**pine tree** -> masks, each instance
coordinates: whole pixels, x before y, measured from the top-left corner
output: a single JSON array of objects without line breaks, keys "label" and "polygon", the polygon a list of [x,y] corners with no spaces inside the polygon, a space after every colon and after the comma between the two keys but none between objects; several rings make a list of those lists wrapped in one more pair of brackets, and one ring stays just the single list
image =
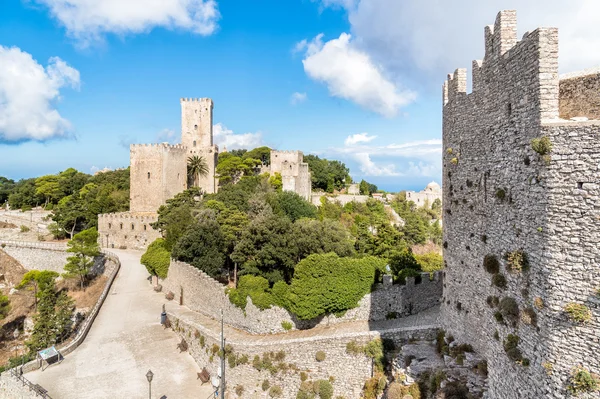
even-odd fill
[{"label": "pine tree", "polygon": [[79,278],[80,280],[82,291],[84,288],[85,278],[90,272],[94,264],[94,258],[100,254],[99,247],[97,242],[98,236],[98,231],[94,228],[85,230],[75,235],[68,243],[68,247],[67,252],[73,253],[76,255],[67,258],[68,263],[64,268],[66,272],[64,276],[68,278]]}]

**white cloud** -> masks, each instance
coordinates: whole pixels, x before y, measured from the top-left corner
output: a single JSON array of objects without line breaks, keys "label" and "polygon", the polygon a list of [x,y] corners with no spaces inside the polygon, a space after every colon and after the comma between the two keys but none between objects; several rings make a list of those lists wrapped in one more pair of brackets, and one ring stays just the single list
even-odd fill
[{"label": "white cloud", "polygon": [[121,35],[147,32],[156,27],[163,27],[169,29],[180,29],[203,35],[211,35],[217,28],[217,22],[220,17],[216,1],[212,0],[35,0],[41,4],[47,6],[52,16],[65,26],[69,35],[74,38],[84,47],[95,41],[102,40],[105,33],[113,33]]},{"label": "white cloud", "polygon": [[163,143],[161,142],[166,142],[172,144],[174,144],[180,141],[180,137],[175,131],[171,129],[165,128],[158,133],[157,137],[157,141]]},{"label": "white cloud", "polygon": [[402,175],[396,171],[395,166],[391,164],[384,166],[377,166],[371,159],[370,154],[366,153],[358,153],[353,156],[356,161],[358,161],[360,169],[363,174],[367,176],[397,176]]},{"label": "white cloud", "polygon": [[261,132],[254,133],[234,134],[234,132],[221,123],[213,124],[213,140],[222,150],[225,146],[228,150],[233,149],[252,149],[263,145],[262,136]]},{"label": "white cloud", "polygon": [[351,135],[347,137],[344,143],[347,146],[351,146],[359,143],[363,143],[369,142],[375,139],[378,136],[369,136],[368,133],[359,133],[357,134]]},{"label": "white cloud", "polygon": [[80,73],[58,57],[51,57],[46,68],[41,65],[29,54],[16,47],[11,48],[0,46],[0,140],[9,141],[34,140],[42,141],[54,138],[67,136],[71,129],[71,123],[62,117],[54,107],[53,103],[60,99],[60,89],[69,86],[75,89],[79,89],[80,81]]},{"label": "white cloud", "polygon": [[290,100],[292,105],[295,105],[303,102],[307,100],[307,94],[305,93],[296,92],[294,93],[293,93]]},{"label": "white cloud", "polygon": [[379,62],[392,77],[406,79],[425,74],[424,79],[429,82],[436,78],[436,86],[442,82],[446,74],[460,67],[470,67],[472,59],[483,59],[484,45],[483,26],[493,24],[498,11],[506,9],[516,9],[518,13],[519,38],[526,31],[531,31],[541,26],[559,27],[561,73],[591,67],[600,63],[600,52],[589,50],[600,48],[600,36],[597,32],[597,27],[600,23],[600,3],[596,0],[548,0],[542,4],[537,0],[466,0],[458,2],[447,2],[436,0],[406,1],[390,0],[322,0],[322,5],[343,5],[347,9],[352,33],[356,39],[354,43],[358,49],[367,53],[374,62]]},{"label": "white cloud", "polygon": [[416,96],[413,92],[406,90],[400,90],[397,85],[387,78],[380,67],[374,63],[368,53],[358,48],[349,34],[342,33],[339,38],[324,43],[322,39],[324,34],[320,34],[311,41],[303,40],[296,45],[295,51],[305,51],[303,62],[305,72],[312,79],[326,84],[331,95],[350,100],[365,108],[379,113],[387,117],[392,117],[397,114],[399,108],[408,104],[414,100]]}]

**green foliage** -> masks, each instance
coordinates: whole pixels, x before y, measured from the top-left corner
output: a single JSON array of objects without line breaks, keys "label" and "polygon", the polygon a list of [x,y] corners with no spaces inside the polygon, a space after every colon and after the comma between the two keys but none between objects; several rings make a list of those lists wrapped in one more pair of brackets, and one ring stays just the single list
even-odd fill
[{"label": "green foliage", "polygon": [[4,319],[8,314],[10,311],[10,301],[8,297],[8,296],[0,294],[0,320]]},{"label": "green foliage", "polygon": [[319,380],[315,382],[315,384],[316,389],[315,390],[318,395],[320,399],[331,399],[333,396],[333,387],[331,383],[329,381],[325,380]]},{"label": "green foliage", "polygon": [[304,162],[308,163],[311,174],[313,190],[323,190],[331,193],[335,190],[341,190],[346,184],[352,181],[349,173],[349,169],[342,162],[335,160],[331,161],[326,159],[322,159],[314,155],[304,155]]},{"label": "green foliage", "polygon": [[383,267],[384,263],[380,258],[368,257],[359,259],[341,258],[335,254],[331,253],[323,255],[315,254],[311,255],[300,262],[296,267],[289,294],[289,309],[301,319],[306,320],[312,319],[326,314],[342,312],[357,306],[359,301],[366,293],[370,292],[371,287],[374,282],[375,270]]},{"label": "green foliage", "polygon": [[511,334],[508,334],[507,338],[504,341],[503,346],[506,353],[509,358],[510,359],[516,362],[522,361],[522,354],[518,347],[520,340],[519,336]]},{"label": "green foliage", "polygon": [[269,183],[273,188],[276,191],[281,193],[283,185],[282,181],[282,177],[280,173],[275,171],[274,175],[269,177]]},{"label": "green foliage", "polygon": [[315,358],[317,362],[321,362],[325,360],[326,359],[326,355],[325,352],[321,351],[317,351],[319,352],[316,352]]},{"label": "green foliage", "polygon": [[270,384],[269,380],[266,379],[263,381],[261,386],[263,391],[266,391],[270,388]]},{"label": "green foliage", "polygon": [[167,276],[171,258],[171,253],[166,248],[166,244],[164,239],[160,238],[150,244],[148,248],[141,258],[141,262],[146,268],[149,274],[158,276],[164,280]]},{"label": "green foliage", "polygon": [[483,262],[483,266],[486,271],[487,272],[491,274],[495,274],[499,273],[500,269],[500,264],[496,256],[495,255],[487,254],[489,255],[485,255]]},{"label": "green foliage", "polygon": [[199,207],[197,199],[200,195],[199,188],[192,188],[178,194],[173,198],[166,201],[166,205],[160,206],[158,210],[158,221],[151,224],[153,228],[160,231],[165,239],[165,248],[170,252],[177,242],[195,220],[192,216],[192,212]]},{"label": "green foliage", "polygon": [[292,329],[293,328],[293,324],[291,322],[287,321],[282,321],[281,324],[282,328],[286,331],[288,331]]},{"label": "green foliage", "polygon": [[317,214],[317,208],[294,192],[288,191],[283,191],[281,192],[273,193],[267,197],[267,201],[273,210],[274,213],[283,216],[288,217],[293,222],[301,218],[315,218]]},{"label": "green foliage", "polygon": [[188,182],[192,185],[197,187],[199,184],[199,180],[201,176],[207,176],[209,172],[209,168],[204,156],[194,155],[187,158],[187,166]]},{"label": "green foliage", "polygon": [[589,322],[592,318],[592,313],[590,309],[585,305],[572,302],[565,305],[563,309],[570,319],[575,322],[580,323],[585,323]]},{"label": "green foliage", "polygon": [[321,221],[310,219],[301,219],[294,223],[292,232],[297,250],[297,259],[300,260],[305,258],[311,254],[321,254],[333,252],[341,257],[352,256],[355,252],[352,239],[350,234],[342,224],[336,221],[326,219]]},{"label": "green foliage", "polygon": [[225,153],[219,157],[219,161],[216,168],[216,172],[219,178],[219,184],[224,185],[236,183],[244,176],[255,176],[258,170],[257,168],[261,163],[261,161],[253,158],[243,158],[228,154],[229,153]]},{"label": "green foliage", "polygon": [[492,276],[492,284],[497,287],[501,289],[506,289],[507,285],[507,281],[505,276],[501,273],[497,273]]},{"label": "green foliage", "polygon": [[510,297],[505,297],[500,300],[499,307],[499,312],[502,314],[503,320],[510,322],[514,325],[516,325],[519,319],[519,307],[515,299]]},{"label": "green foliage", "polygon": [[405,284],[407,277],[421,278],[421,266],[410,250],[405,250],[401,252],[395,252],[391,257],[389,261],[389,265],[395,279],[395,280],[401,284]]},{"label": "green foliage", "polygon": [[526,253],[522,250],[518,250],[507,253],[506,256],[507,263],[506,265],[508,270],[514,273],[519,273],[527,270],[529,266],[528,258]]},{"label": "green foliage", "polygon": [[242,156],[243,159],[247,159],[249,158],[259,160],[263,164],[268,166],[270,163],[271,148],[266,146],[262,146],[253,149],[244,153]]},{"label": "green foliage", "polygon": [[250,296],[254,305],[263,310],[269,308],[276,303],[273,297],[270,293],[268,280],[259,276],[245,275],[240,278],[237,288],[228,291],[230,301],[237,306],[245,310],[247,303],[247,297]]},{"label": "green foliage", "polygon": [[569,392],[573,393],[575,395],[582,393],[588,393],[595,392],[600,390],[600,378],[594,375],[587,369],[580,365],[574,368],[572,372],[568,387]]},{"label": "green foliage", "polygon": [[552,151],[552,147],[553,147],[552,143],[548,137],[546,136],[541,136],[543,137],[532,139],[531,142],[531,146],[534,151],[540,155],[544,156]]},{"label": "green foliage", "polygon": [[488,296],[486,300],[487,305],[493,308],[499,305],[500,300],[499,299],[497,296]]},{"label": "green foliage", "polygon": [[503,201],[506,197],[506,193],[505,189],[501,188],[498,188],[496,191],[495,196],[501,201]]},{"label": "green foliage", "polygon": [[67,258],[68,263],[64,267],[65,272],[64,276],[68,278],[79,278],[82,290],[84,288],[85,280],[94,264],[94,258],[100,254],[98,242],[98,233],[96,228],[90,228],[75,235],[67,244],[67,252],[74,254],[73,256]]},{"label": "green foliage", "polygon": [[428,253],[414,256],[419,266],[422,271],[431,273],[440,270],[444,267],[442,255],[436,252],[430,252]]},{"label": "green foliage", "polygon": [[20,232],[24,233],[25,232],[29,232],[30,230],[30,228],[28,226],[22,225],[20,227]]},{"label": "green foliage", "polygon": [[380,339],[373,339],[366,344],[363,350],[366,356],[373,359],[375,365],[378,371],[383,372],[386,365],[386,361],[383,341]]},{"label": "green foliage", "polygon": [[269,396],[272,398],[277,398],[281,397],[283,393],[282,388],[276,385],[273,385],[269,390]]},{"label": "green foliage", "polygon": [[223,236],[215,212],[209,209],[200,212],[197,216],[197,220],[190,224],[182,235],[173,247],[172,253],[172,257],[180,261],[186,262],[203,271],[212,277],[218,277],[222,275],[226,257]]},{"label": "green foliage", "polygon": [[428,239],[439,244],[441,241],[442,231],[437,221],[438,215],[435,211],[421,207],[417,207],[415,203],[411,201],[407,201],[403,196],[399,195],[392,201],[391,206],[405,222],[402,231],[408,244],[412,245],[417,244],[424,244]]}]

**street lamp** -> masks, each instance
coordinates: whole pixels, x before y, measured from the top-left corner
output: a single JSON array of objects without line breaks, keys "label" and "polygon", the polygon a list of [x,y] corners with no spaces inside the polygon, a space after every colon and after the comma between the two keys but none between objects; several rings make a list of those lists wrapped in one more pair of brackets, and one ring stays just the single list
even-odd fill
[{"label": "street lamp", "polygon": [[149,370],[146,374],[147,379],[149,383],[149,399],[151,399],[151,383],[153,378],[153,374],[151,370]]}]

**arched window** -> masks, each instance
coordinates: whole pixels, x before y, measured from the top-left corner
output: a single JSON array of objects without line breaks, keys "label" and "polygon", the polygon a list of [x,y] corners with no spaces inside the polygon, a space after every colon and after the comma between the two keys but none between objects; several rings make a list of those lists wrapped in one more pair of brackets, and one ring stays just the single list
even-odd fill
[{"label": "arched window", "polygon": [[134,230],[135,228],[134,224],[132,222],[131,227],[131,229]]},{"label": "arched window", "polygon": [[122,231],[123,227],[123,223],[120,223],[120,228]]},{"label": "arched window", "polygon": [[112,224],[110,222],[108,225],[109,230],[110,229],[112,228]]},{"label": "arched window", "polygon": [[149,171],[147,174],[147,178],[150,179],[151,178],[151,174]]},{"label": "arched window", "polygon": [[143,225],[144,232],[145,231],[147,230],[147,225]]}]

